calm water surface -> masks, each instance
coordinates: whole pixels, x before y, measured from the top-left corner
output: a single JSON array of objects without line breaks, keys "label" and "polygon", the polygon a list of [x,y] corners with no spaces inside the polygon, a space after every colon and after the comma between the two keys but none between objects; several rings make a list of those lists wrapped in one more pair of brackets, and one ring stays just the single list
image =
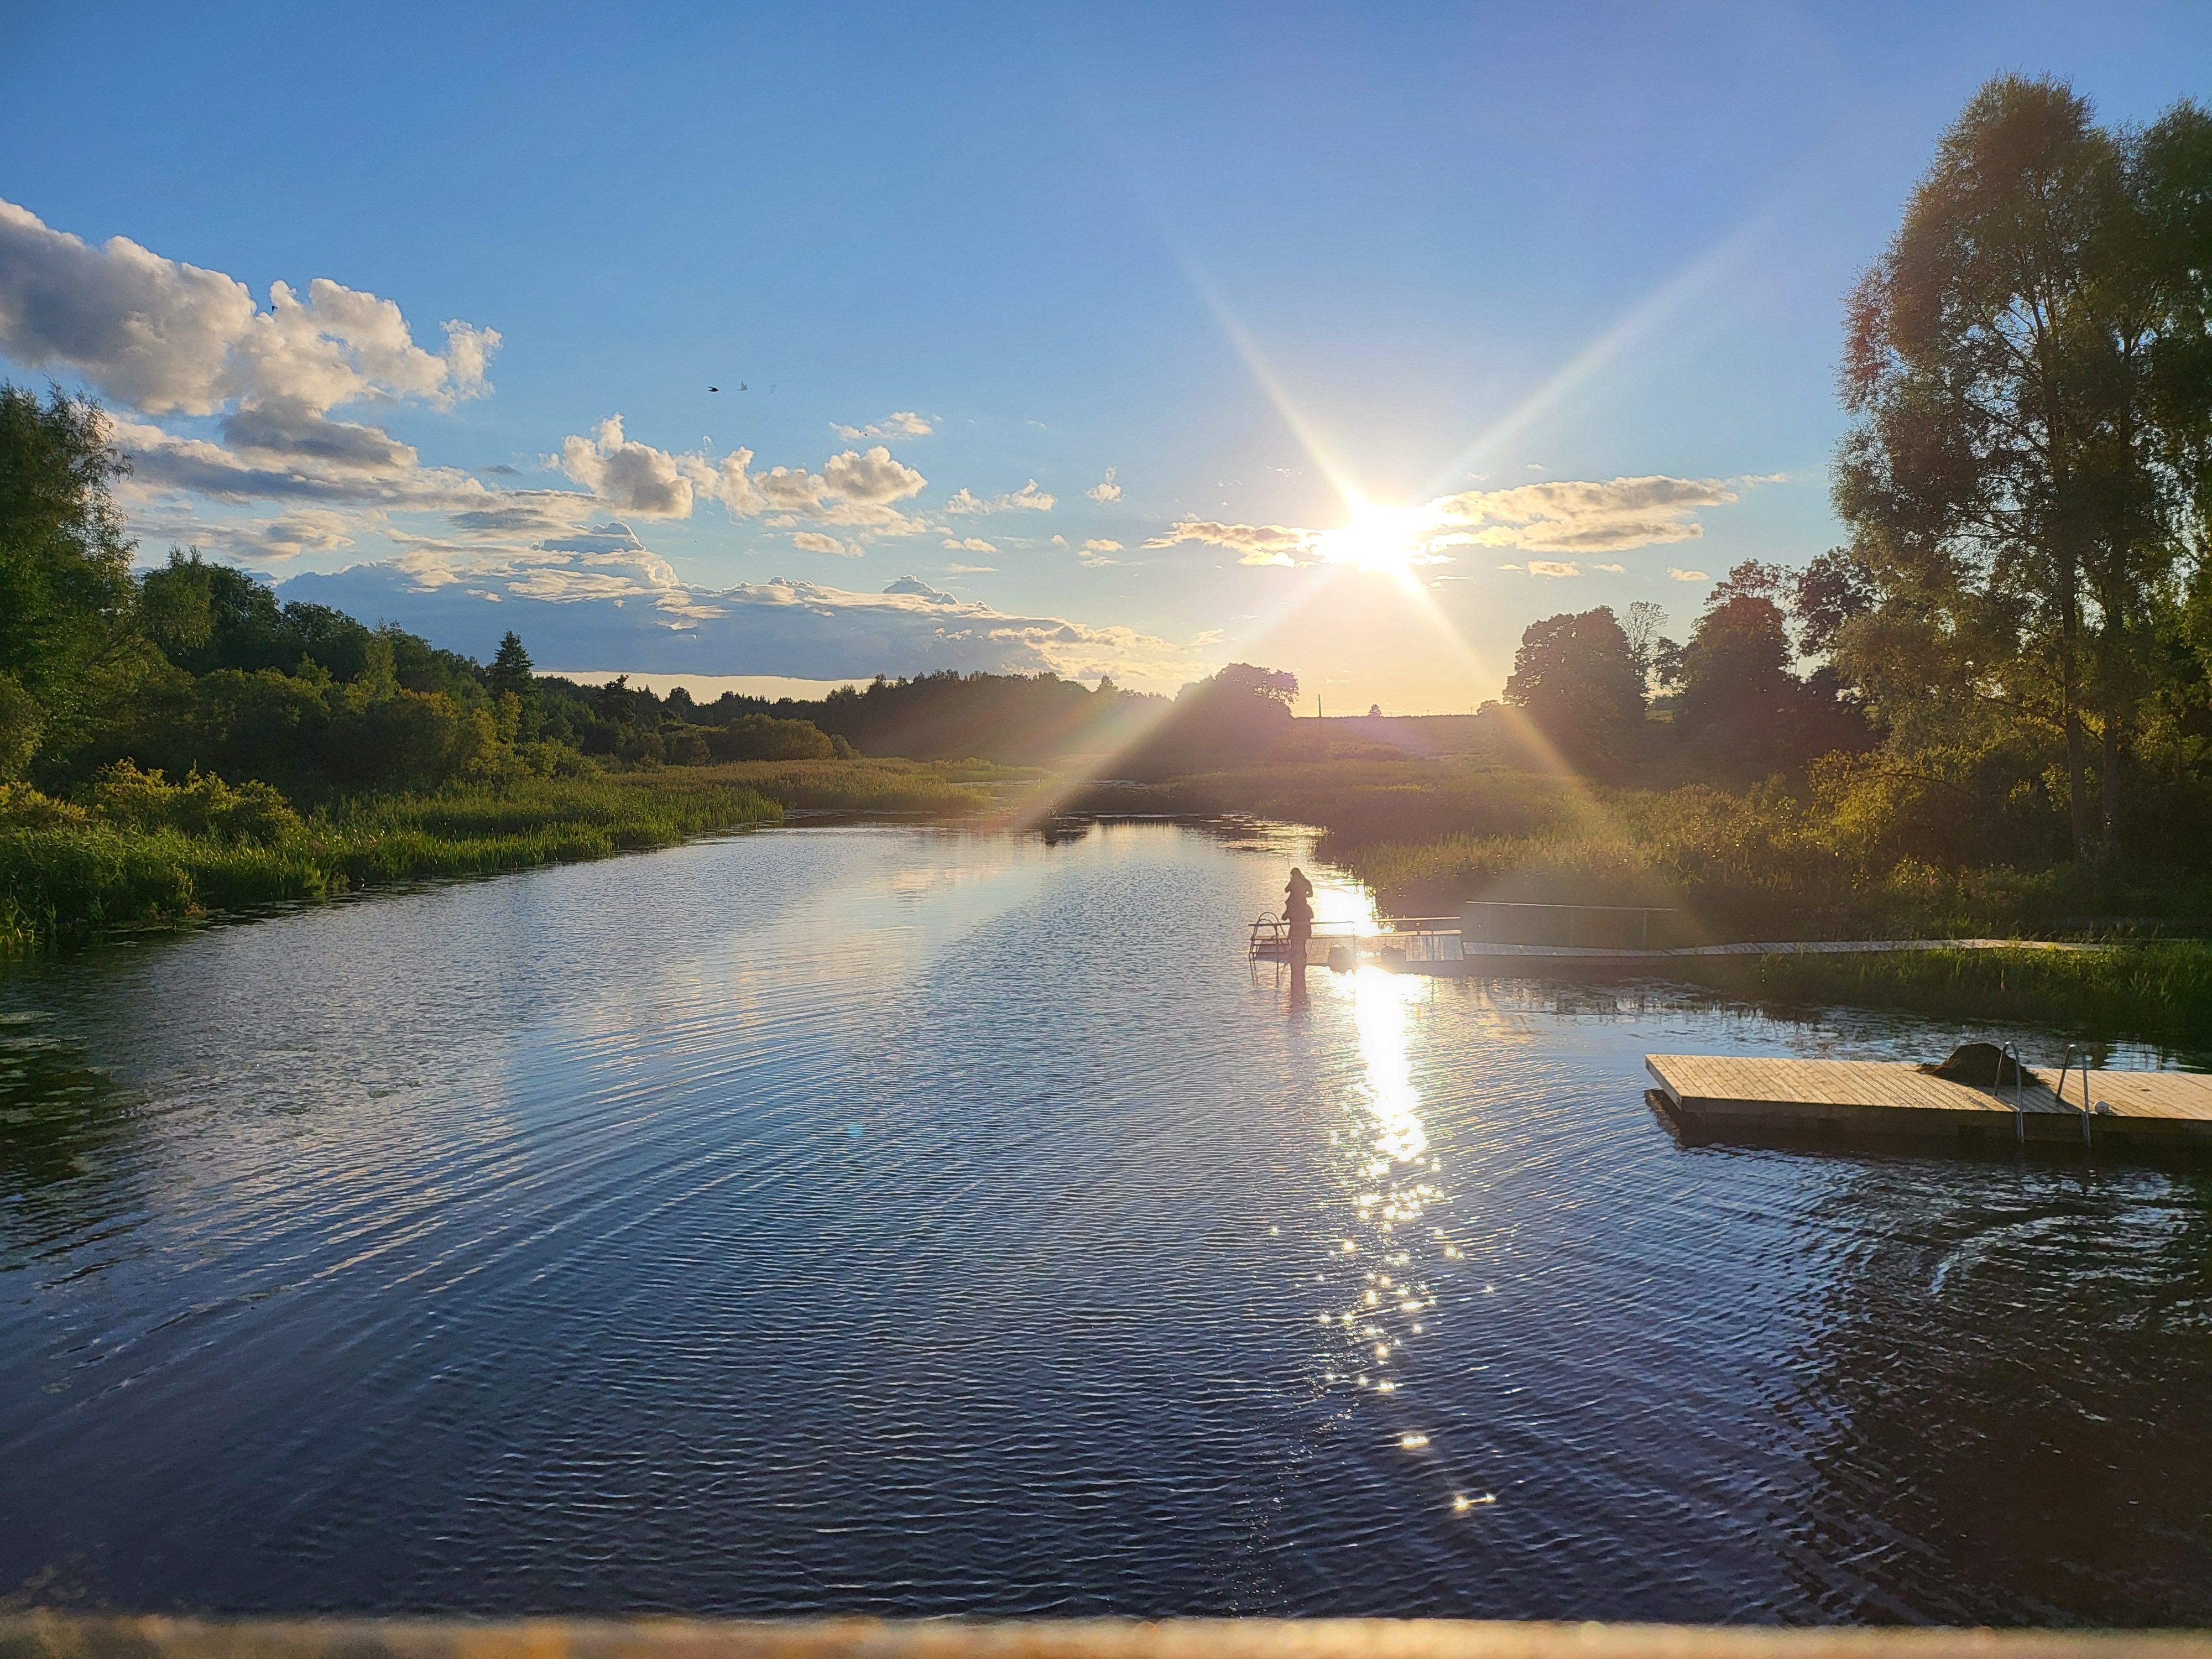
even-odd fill
[{"label": "calm water surface", "polygon": [[0,979],[0,1598],[154,1609],[983,1613],[1359,1613],[1685,1619],[2198,1621],[2212,1619],[2212,1191],[2197,1174],[2075,1164],[1678,1148],[1643,1104],[1646,1049],[1928,1056],[1960,1031],[1852,1017],[1781,1024],[1656,986],[1565,989],[1318,974],[1302,1008],[1241,947],[1302,842],[1109,826],[1060,842],[902,830],[781,831],[300,913],[76,957]]}]

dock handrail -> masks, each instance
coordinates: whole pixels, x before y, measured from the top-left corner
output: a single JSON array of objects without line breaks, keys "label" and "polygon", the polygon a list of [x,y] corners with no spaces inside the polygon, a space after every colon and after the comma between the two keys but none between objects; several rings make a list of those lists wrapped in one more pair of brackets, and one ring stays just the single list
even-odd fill
[{"label": "dock handrail", "polygon": [[2025,1104],[2024,1095],[2025,1069],[2017,1044],[2008,1041],[2002,1045],[1996,1078],[1993,1081],[1991,1091],[1993,1099],[1997,1098],[1997,1091],[2003,1082],[2006,1060],[2009,1060],[2012,1066],[2016,1140],[2021,1146],[2025,1146]]},{"label": "dock handrail", "polygon": [[1670,916],[1679,914],[1675,907],[1658,906],[1579,904],[1525,901],[1474,900],[1462,906],[1462,922],[1476,910],[1490,912],[1483,937],[1494,933],[1498,912],[1566,912],[1567,943],[1571,949],[1575,943],[1576,920],[1578,914],[1637,916],[1640,924],[1640,945],[1636,948],[1649,949],[1650,939],[1650,921],[1652,915]]},{"label": "dock handrail", "polygon": [[2057,1084],[2056,1097],[2062,1106],[2065,1103],[2064,1090],[2068,1075],[2079,1056],[2083,1090],[2081,1112],[2085,1147],[2093,1147],[2093,1114],[2087,1053],[2070,1042],[2067,1048]]}]

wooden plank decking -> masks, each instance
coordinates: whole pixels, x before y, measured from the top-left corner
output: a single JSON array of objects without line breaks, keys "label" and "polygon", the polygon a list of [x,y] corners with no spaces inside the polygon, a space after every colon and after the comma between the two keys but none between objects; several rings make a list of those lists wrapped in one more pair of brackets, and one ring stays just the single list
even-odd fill
[{"label": "wooden plank decking", "polygon": [[[1645,1056],[1659,1103],[1684,1128],[1700,1133],[1790,1132],[1875,1137],[1921,1136],[2002,1143],[2022,1138],[2034,1142],[2083,1144],[2079,1073],[2067,1079],[2065,1103],[2055,1094],[2056,1070],[2032,1066],[2015,1114],[2014,1091],[2008,1086],[1992,1091],[1936,1078],[1907,1063],[1656,1054]],[[2169,1072],[2091,1071],[2087,1097],[2105,1104],[2088,1125],[2092,1142],[2115,1148],[2141,1143],[2212,1148],[2212,1076]]]}]

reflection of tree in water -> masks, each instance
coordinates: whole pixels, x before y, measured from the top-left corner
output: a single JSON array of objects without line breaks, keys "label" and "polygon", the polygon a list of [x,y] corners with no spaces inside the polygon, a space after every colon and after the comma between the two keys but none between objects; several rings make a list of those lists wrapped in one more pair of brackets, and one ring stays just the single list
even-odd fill
[{"label": "reflection of tree in water", "polygon": [[79,1224],[84,1219],[82,1201],[71,1195],[100,1184],[106,1153],[125,1134],[126,1124],[113,1084],[105,1073],[89,1065],[81,1048],[40,1030],[38,1015],[0,1013],[0,1226],[64,1202]]},{"label": "reflection of tree in water", "polygon": [[2201,1176],[1900,1159],[1869,1164],[1828,1217],[1850,1249],[1810,1345],[1811,1379],[1786,1412],[1815,1472],[1816,1490],[1791,1528],[1790,1552],[1815,1602],[1830,1616],[1960,1622],[2204,1623],[2212,1610],[2212,1183]]}]

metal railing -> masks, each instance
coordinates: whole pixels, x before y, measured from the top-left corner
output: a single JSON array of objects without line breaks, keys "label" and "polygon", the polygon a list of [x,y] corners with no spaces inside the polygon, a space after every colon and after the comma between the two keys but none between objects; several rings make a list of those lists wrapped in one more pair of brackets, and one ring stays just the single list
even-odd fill
[{"label": "metal railing", "polygon": [[[1576,948],[1577,927],[1583,918],[1634,917],[1638,948],[1650,949],[1652,917],[1671,918],[1680,913],[1673,907],[1567,904],[1531,902],[1474,901],[1463,907],[1461,921],[1464,936],[1480,941],[1495,943],[1540,944],[1550,941],[1528,939],[1509,939],[1498,938],[1500,913],[1511,913],[1510,919],[1547,923],[1565,913],[1565,945]],[[1618,939],[1605,942],[1626,949]],[[1534,930],[1524,927],[1512,931],[1524,933]],[[1476,925],[1479,912],[1482,925]]]},{"label": "metal railing", "polygon": [[2082,1103],[2081,1107],[2082,1129],[2085,1147],[2093,1146],[2092,1121],[2093,1117],[2087,1054],[2070,1042],[2067,1048],[2055,1091],[2059,1103],[2064,1105],[2066,1079],[2078,1056],[2082,1083]]},{"label": "metal railing", "polygon": [[1991,1087],[1992,1100],[1999,1099],[1997,1091],[2004,1081],[2006,1064],[2010,1060],[2014,1089],[2014,1107],[2017,1145],[2025,1146],[2025,1068],[2017,1044],[2008,1041],[2000,1047],[2000,1057]]}]

